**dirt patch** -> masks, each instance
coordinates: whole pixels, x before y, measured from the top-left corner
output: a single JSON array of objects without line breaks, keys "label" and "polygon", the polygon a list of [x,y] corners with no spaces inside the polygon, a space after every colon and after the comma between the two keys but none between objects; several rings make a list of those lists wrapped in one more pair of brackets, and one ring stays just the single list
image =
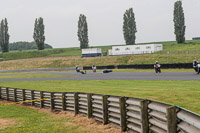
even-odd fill
[{"label": "dirt patch", "polygon": [[11,119],[8,119],[0,118],[0,129],[3,129],[7,127],[12,126],[16,124],[16,121]]}]

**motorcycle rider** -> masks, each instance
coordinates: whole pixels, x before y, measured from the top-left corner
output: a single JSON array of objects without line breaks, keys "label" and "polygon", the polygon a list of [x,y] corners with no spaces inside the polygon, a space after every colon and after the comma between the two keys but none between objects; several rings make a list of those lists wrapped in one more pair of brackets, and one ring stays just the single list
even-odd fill
[{"label": "motorcycle rider", "polygon": [[80,72],[80,69],[77,65],[75,69],[76,69],[76,72]]},{"label": "motorcycle rider", "polygon": [[96,66],[93,64],[92,68],[93,72],[96,72]]},{"label": "motorcycle rider", "polygon": [[199,62],[196,60],[194,60],[193,63],[193,67],[196,72],[198,71],[198,66]]},{"label": "motorcycle rider", "polygon": [[156,69],[157,70],[160,72],[161,72],[160,69],[161,66],[158,62],[157,60],[154,65],[155,70],[157,73]]}]

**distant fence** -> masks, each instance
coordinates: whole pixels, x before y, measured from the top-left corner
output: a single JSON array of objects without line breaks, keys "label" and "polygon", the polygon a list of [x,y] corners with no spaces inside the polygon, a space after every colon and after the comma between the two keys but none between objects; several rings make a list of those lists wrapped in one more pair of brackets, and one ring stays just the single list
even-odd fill
[{"label": "distant fence", "polygon": [[[97,69],[153,69],[154,67],[154,65],[152,64],[136,64],[134,65],[118,65],[114,66],[116,65],[102,66],[97,66]],[[174,64],[161,64],[161,68],[170,69],[170,68],[181,69],[188,69],[193,68],[193,67],[192,63],[178,63]],[[85,66],[84,65],[83,70],[90,70],[93,68],[90,66]]]},{"label": "distant fence", "polygon": [[152,54],[167,55],[198,55],[200,54],[200,50],[185,50],[179,51],[181,50],[178,50],[174,51],[160,51],[156,52],[148,51],[132,52],[122,52],[114,55],[110,54],[109,56],[121,56],[125,55],[123,56],[128,55],[137,55]]},{"label": "distant fence", "polygon": [[[97,69],[115,69],[117,67],[113,65],[109,65],[107,66],[96,66]],[[92,66],[83,66],[83,70],[92,70]]]},{"label": "distant fence", "polygon": [[[182,69],[180,68],[184,69],[182,68],[187,69],[193,68],[193,67],[192,63],[177,63],[175,64],[161,64],[161,68],[168,69],[173,68],[178,69]],[[139,64],[135,65],[118,65],[117,68],[120,69],[134,68],[137,69],[153,69],[154,67],[154,65],[152,64]]]},{"label": "distant fence", "polygon": [[200,54],[200,50],[190,50],[180,51],[176,50],[178,51],[160,51],[152,54],[168,55],[199,55]]},{"label": "distant fence", "polygon": [[87,93],[83,93],[75,92],[77,93],[69,92],[50,92],[34,90],[18,89],[16,88],[0,87],[0,99],[16,102],[26,101],[23,103],[26,104],[42,108],[48,108],[52,110],[65,111],[72,111],[76,114],[82,114],[101,122],[104,124],[112,124],[122,129],[120,131],[126,131],[136,133],[185,133],[200,133],[200,115],[194,113],[179,107],[151,100],[135,98],[131,97],[126,97],[107,95],[95,94]]}]

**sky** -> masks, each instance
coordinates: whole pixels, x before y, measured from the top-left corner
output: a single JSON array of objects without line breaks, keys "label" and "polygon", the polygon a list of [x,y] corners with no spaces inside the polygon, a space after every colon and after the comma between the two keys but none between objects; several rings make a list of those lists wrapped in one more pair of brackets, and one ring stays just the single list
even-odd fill
[{"label": "sky", "polygon": [[[175,39],[173,21],[173,16],[174,2],[177,0],[1,0],[0,9],[0,19],[4,19],[6,17],[8,21],[10,38],[10,42],[25,41],[33,42],[33,32],[35,19],[41,17],[44,19],[46,41],[44,42],[56,48],[78,47],[80,46],[77,35],[78,20],[81,13],[87,17],[89,41],[89,46],[95,46],[116,45],[125,44],[122,28],[123,22],[123,14],[127,9],[132,8],[135,14],[136,26],[137,26],[136,43],[142,43],[164,41],[174,41]],[[200,37],[200,0],[182,0],[185,15],[186,35],[186,39],[190,40],[194,37]]]}]

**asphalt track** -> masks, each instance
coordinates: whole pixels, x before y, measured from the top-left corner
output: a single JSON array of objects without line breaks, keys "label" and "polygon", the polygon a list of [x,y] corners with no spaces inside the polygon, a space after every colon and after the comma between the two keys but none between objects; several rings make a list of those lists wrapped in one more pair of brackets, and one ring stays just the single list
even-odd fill
[{"label": "asphalt track", "polygon": [[[147,72],[120,72],[104,73],[100,72],[92,73],[94,72],[89,72],[86,74],[82,74],[74,72],[49,72],[45,73],[42,73],[42,74],[59,75],[72,75],[72,77],[63,77],[39,78],[26,78],[8,79],[0,79],[0,83],[2,81],[40,81],[59,80],[170,80],[189,81],[200,81],[200,76],[193,72],[165,72],[161,73]],[[41,73],[33,73],[36,74],[41,74]],[[25,75],[23,74],[16,74],[19,75]]]}]

